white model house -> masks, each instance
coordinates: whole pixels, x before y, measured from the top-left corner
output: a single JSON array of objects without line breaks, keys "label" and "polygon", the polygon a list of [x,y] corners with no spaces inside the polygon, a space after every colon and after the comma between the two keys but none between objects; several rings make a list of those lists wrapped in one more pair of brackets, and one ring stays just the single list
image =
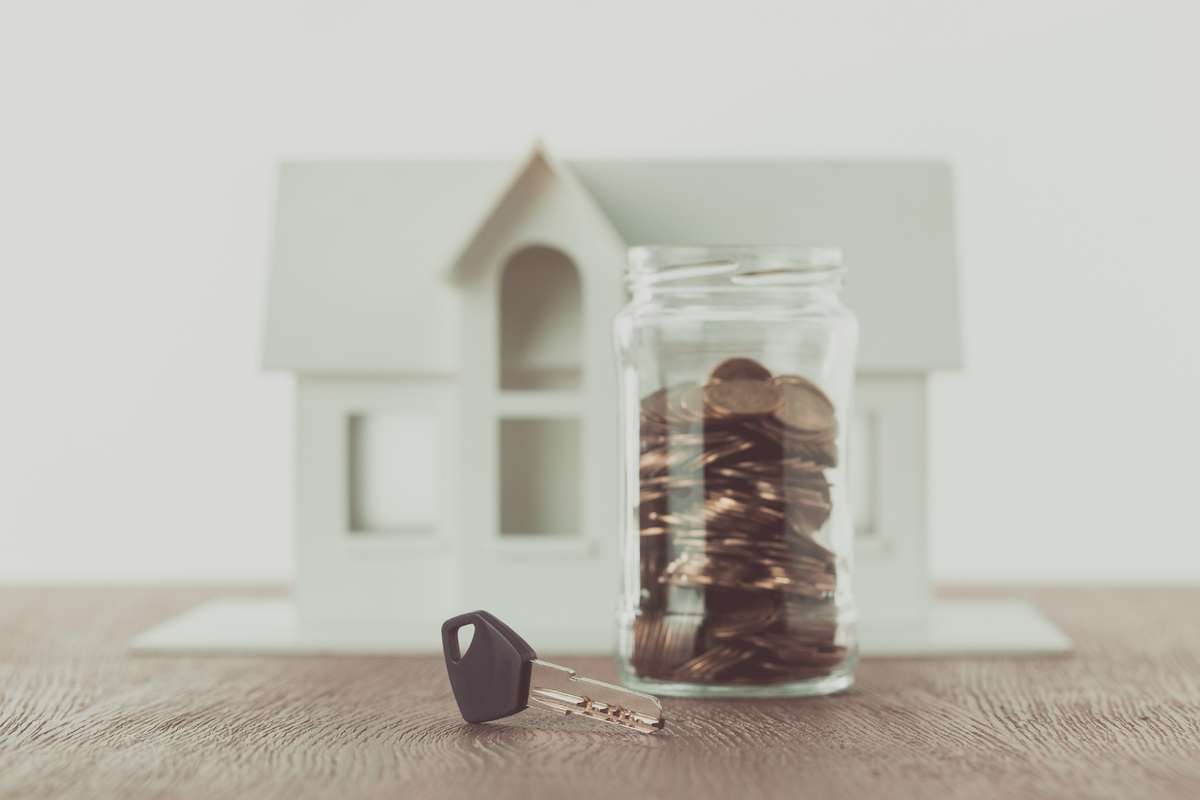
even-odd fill
[{"label": "white model house", "polygon": [[554,161],[540,146],[516,162],[288,162],[281,169],[264,342],[264,366],[295,374],[296,581],[291,604],[220,603],[145,635],[142,645],[306,649],[436,649],[440,621],[462,610],[486,607],[546,650],[603,650],[612,646],[618,588],[617,401],[609,325],[625,300],[621,277],[630,245],[778,243],[840,246],[849,268],[844,299],[861,320],[861,346],[850,464],[859,544],[854,583],[866,631],[877,630],[877,650],[938,649],[927,641],[972,623],[936,621],[926,563],[927,386],[931,373],[961,365],[951,171],[945,164],[921,162],[696,161]]}]

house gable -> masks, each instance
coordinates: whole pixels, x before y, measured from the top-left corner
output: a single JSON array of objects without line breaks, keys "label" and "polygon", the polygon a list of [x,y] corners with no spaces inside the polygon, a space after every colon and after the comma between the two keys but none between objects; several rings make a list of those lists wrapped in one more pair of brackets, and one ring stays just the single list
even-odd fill
[{"label": "house gable", "polygon": [[[587,225],[622,251],[625,245],[607,218],[568,168],[555,161],[541,144],[536,143],[486,213],[463,240],[454,258],[444,266],[446,279],[455,284],[468,280],[482,261],[494,260],[494,250],[515,233],[529,244],[555,245],[571,228]],[[549,194],[553,193],[552,204],[546,204]]]},{"label": "house gable", "polygon": [[[553,161],[540,146],[535,147],[463,247],[461,255],[446,269],[445,278],[463,298],[462,358],[488,382],[498,376],[501,388],[516,388],[522,381],[504,373],[503,356],[520,354],[521,367],[535,371],[581,369],[586,365],[609,364],[608,327],[625,298],[613,266],[624,262],[625,244],[574,176]],[[495,340],[501,343],[497,350],[487,346]],[[566,293],[555,293],[556,285]]]}]

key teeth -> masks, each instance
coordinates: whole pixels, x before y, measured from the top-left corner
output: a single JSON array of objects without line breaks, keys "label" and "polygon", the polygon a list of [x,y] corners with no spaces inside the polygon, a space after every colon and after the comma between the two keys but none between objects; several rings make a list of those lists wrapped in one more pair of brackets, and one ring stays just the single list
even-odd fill
[{"label": "key teeth", "polygon": [[646,727],[650,727],[660,731],[665,724],[661,718],[649,723],[645,718],[621,706],[600,703],[596,703],[589,698],[585,697],[582,712],[586,714],[602,715],[610,722],[640,730]]},{"label": "key teeth", "polygon": [[664,728],[661,704],[656,698],[614,685],[578,676],[575,670],[535,659],[532,663],[531,683],[527,704],[560,714],[573,715],[601,722],[608,722],[642,734],[652,734]]}]

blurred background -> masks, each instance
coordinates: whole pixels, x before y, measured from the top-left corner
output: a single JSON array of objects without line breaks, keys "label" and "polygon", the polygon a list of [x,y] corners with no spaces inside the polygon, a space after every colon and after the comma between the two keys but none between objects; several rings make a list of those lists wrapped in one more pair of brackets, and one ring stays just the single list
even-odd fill
[{"label": "blurred background", "polygon": [[942,582],[1175,582],[1200,580],[1200,511],[1195,500],[1200,448],[1200,218],[1199,6],[1184,2],[823,2],[394,3],[342,2],[10,2],[0,9],[0,582],[286,581],[292,573],[291,377],[258,370],[277,163],[286,157],[516,158],[537,135],[570,158],[922,158],[948,161],[955,169],[966,369],[933,377],[931,524],[934,575]]}]

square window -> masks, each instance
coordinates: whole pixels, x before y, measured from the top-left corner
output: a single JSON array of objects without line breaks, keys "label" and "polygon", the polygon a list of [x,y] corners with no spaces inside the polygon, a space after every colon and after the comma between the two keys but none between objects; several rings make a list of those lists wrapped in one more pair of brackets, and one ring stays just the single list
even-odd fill
[{"label": "square window", "polygon": [[354,535],[364,535],[433,532],[437,524],[438,510],[438,478],[442,454],[439,449],[438,420],[432,415],[390,412],[352,414],[348,419],[348,528]]},{"label": "square window", "polygon": [[581,473],[580,424],[576,419],[505,419],[500,422],[500,526],[502,536],[537,535],[577,535],[580,531],[580,477]]}]

